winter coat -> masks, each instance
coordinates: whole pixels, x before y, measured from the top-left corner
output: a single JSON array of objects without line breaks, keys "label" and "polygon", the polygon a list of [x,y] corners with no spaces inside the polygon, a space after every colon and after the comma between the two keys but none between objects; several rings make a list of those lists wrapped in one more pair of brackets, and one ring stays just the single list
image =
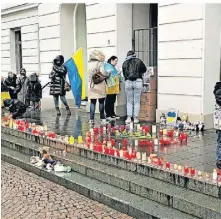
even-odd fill
[{"label": "winter coat", "polygon": [[104,64],[105,63],[94,60],[96,61],[90,61],[88,64],[88,73],[89,77],[88,82],[88,98],[91,99],[101,99],[106,97],[106,84],[105,80],[98,84],[93,84],[92,80],[92,76],[98,72],[99,71],[102,75],[107,76],[108,76],[108,74],[104,69]]},{"label": "winter coat", "polygon": [[1,81],[1,92],[8,92],[9,90],[7,86],[5,85],[4,81]]},{"label": "winter coat", "polygon": [[123,73],[125,80],[135,81],[137,79],[142,79],[143,74],[147,71],[146,67],[143,62],[139,59],[135,57],[127,57],[127,58],[124,62],[122,68]]},{"label": "winter coat", "polygon": [[9,99],[5,99],[7,100],[4,100],[4,105],[5,107],[9,107],[9,110],[12,115],[12,118],[15,119],[20,116],[21,116],[26,112],[26,108],[27,108],[24,103],[18,100]]},{"label": "winter coat", "polygon": [[11,99],[17,99],[16,86],[16,82],[17,78],[15,74],[13,78],[9,77],[5,79],[4,83],[5,85],[9,90],[9,92]]},{"label": "winter coat", "polygon": [[36,81],[29,81],[27,89],[26,98],[27,101],[38,102],[39,102],[42,97],[42,87],[40,82],[37,77]]},{"label": "winter coat", "polygon": [[216,100],[215,109],[213,117],[214,124],[214,128],[218,130],[221,130],[221,82],[217,82],[214,89],[215,100]]},{"label": "winter coat", "polygon": [[52,71],[49,76],[50,80],[51,78],[50,91],[50,95],[58,95],[62,96],[66,95],[65,86],[65,80],[67,72],[67,68],[63,65],[59,66],[54,65]]},{"label": "winter coat", "polygon": [[19,100],[24,103],[25,103],[25,99],[27,92],[27,86],[29,82],[29,79],[25,76],[21,75],[21,76],[17,78],[16,82],[16,86],[17,96],[18,100]]},{"label": "winter coat", "polygon": [[106,84],[105,80],[98,84],[93,84],[92,77],[94,75],[99,72],[104,76],[108,77],[111,74],[104,71],[104,62],[105,58],[104,53],[98,50],[95,50],[90,53],[88,65],[88,77],[89,75],[88,82],[88,98],[91,99],[101,99],[106,97]]}]

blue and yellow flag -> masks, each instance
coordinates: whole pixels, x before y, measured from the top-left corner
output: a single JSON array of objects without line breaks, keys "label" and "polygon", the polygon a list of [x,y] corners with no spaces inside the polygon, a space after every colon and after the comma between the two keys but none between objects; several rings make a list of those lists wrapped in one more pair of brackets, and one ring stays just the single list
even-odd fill
[{"label": "blue and yellow flag", "polygon": [[84,70],[83,56],[83,52],[82,48],[79,48],[75,54],[68,60],[66,61],[65,66],[66,66],[68,71],[68,75],[72,91],[73,94],[75,98],[76,105],[80,108],[81,102],[81,100],[85,99],[86,97],[85,83]]}]

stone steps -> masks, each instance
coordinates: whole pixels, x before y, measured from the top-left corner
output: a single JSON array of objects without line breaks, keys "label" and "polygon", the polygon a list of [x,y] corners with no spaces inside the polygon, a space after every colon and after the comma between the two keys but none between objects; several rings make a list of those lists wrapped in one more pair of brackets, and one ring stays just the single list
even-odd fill
[{"label": "stone steps", "polygon": [[[72,154],[67,154],[66,158],[55,156],[55,160],[60,160],[61,162],[71,166],[73,170],[86,176],[100,181],[110,185],[137,195],[175,209],[183,212],[187,212],[192,215],[201,218],[210,219],[216,219],[221,218],[221,200],[217,198],[207,195],[176,186],[169,183],[158,180],[150,177],[135,173],[127,171],[114,167],[110,166],[82,157]],[[12,148],[27,154],[30,155],[38,154],[37,149],[32,149],[28,146],[17,145],[16,147]]]},{"label": "stone steps", "polygon": [[34,173],[40,176],[59,184],[67,188],[75,191],[92,199],[100,202],[117,210],[121,212],[129,215],[135,218],[144,219],[182,219],[180,218],[189,219],[196,219],[197,217],[192,216],[188,214],[184,213],[167,206],[131,193],[122,189],[113,186],[91,178],[75,172],[65,173],[56,173],[52,171],[48,172],[46,169],[37,167],[29,163],[28,164],[30,156],[23,154],[19,152],[2,146],[2,152],[1,159],[5,161],[20,167],[26,170]]}]

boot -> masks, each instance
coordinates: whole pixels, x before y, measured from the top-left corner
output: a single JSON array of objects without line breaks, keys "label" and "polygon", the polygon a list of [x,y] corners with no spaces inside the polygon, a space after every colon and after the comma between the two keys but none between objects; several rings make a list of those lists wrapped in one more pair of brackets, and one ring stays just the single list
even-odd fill
[{"label": "boot", "polygon": [[61,116],[61,113],[59,107],[56,107],[57,116]]},{"label": "boot", "polygon": [[66,106],[67,114],[69,117],[71,114],[71,112],[69,106]]}]

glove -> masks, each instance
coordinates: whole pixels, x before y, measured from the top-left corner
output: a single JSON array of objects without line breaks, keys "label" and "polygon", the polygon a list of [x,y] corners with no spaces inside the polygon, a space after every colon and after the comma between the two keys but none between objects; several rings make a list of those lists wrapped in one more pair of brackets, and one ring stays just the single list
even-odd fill
[{"label": "glove", "polygon": [[15,90],[15,88],[11,86],[9,87],[11,90]]}]

